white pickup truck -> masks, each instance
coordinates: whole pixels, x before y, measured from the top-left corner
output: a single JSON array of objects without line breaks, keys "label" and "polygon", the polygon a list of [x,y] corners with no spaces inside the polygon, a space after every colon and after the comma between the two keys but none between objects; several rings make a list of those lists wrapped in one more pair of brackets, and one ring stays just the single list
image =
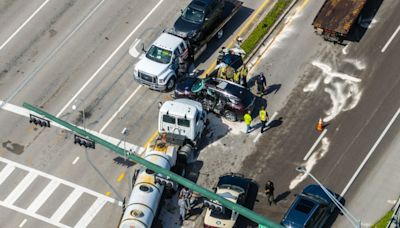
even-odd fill
[{"label": "white pickup truck", "polygon": [[181,38],[167,33],[162,33],[152,44],[147,52],[142,55],[140,61],[135,65],[134,72],[134,78],[140,83],[152,89],[162,91],[169,91],[174,88],[178,75],[179,70],[187,71],[187,58],[189,58],[189,49],[187,42]]}]

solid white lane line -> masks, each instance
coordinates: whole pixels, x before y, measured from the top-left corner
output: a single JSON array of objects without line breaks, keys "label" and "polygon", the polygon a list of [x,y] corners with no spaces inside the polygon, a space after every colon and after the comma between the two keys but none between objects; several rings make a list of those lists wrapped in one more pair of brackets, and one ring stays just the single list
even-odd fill
[{"label": "solid white lane line", "polygon": [[400,113],[400,106],[399,108],[383,131],[378,139],[370,150],[369,152],[354,174],[344,189],[341,194],[341,196],[344,196],[354,181],[356,177],[357,177],[364,166],[379,144],[382,140],[385,135],[399,115]]},{"label": "solid white lane line", "polygon": [[[29,110],[19,106],[4,102],[0,100],[0,107],[4,110],[20,115],[25,117],[29,117],[29,114],[36,114],[36,113],[29,111]],[[85,130],[92,134],[93,134],[123,149],[121,145],[125,145],[119,139],[106,135],[100,133],[89,129]],[[140,153],[144,151],[144,148],[130,143],[129,142],[125,142],[126,150],[131,151],[136,153]],[[69,131],[70,130],[54,122],[51,122],[51,126],[55,126]],[[82,129],[83,129],[83,127],[77,126],[78,127]]]},{"label": "solid white lane line", "polygon": [[118,109],[111,117],[106,123],[100,130],[99,133],[102,133],[112,121],[126,105],[133,97],[139,90],[142,86],[143,85],[139,85],[134,91],[128,98]]},{"label": "solid white lane line", "polygon": [[89,84],[98,74],[113,57],[126,43],[131,37],[142,25],[158,7],[165,0],[160,0],[156,5],[142,20],[132,31],[123,41],[113,52],[105,61],[93,74],[85,83],[74,95],[67,103],[59,112],[56,116],[57,117],[61,116],[61,115],[75,100],[79,95]]},{"label": "solid white lane line", "polygon": [[52,220],[43,216],[39,215],[27,210],[13,205],[7,204],[2,201],[0,201],[0,206],[4,207],[29,216],[33,218],[37,219],[55,226],[61,228],[69,228],[69,226],[67,226],[58,222]]},{"label": "solid white lane line", "polygon": [[75,226],[76,227],[87,227],[100,210],[101,210],[106,203],[107,202],[103,200],[98,198],[91,206],[81,218]]},{"label": "solid white lane line", "polygon": [[112,198],[89,189],[76,184],[57,177],[32,168],[15,162],[2,157],[0,157],[0,162],[8,163],[9,164],[16,167],[17,168],[22,169],[29,172],[35,173],[48,179],[57,181],[61,184],[67,185],[68,186],[74,189],[76,189],[82,192],[84,192],[94,196],[98,198],[101,198],[111,203],[118,203],[118,205],[122,206],[122,202],[116,200]]},{"label": "solid white lane line", "polygon": [[[278,113],[276,112],[275,112],[267,123],[267,126],[273,121]],[[254,138],[253,143],[256,143],[258,141],[262,134],[260,133],[262,132],[259,132],[255,139]]]},{"label": "solid white lane line", "polygon": [[386,51],[386,50],[397,34],[400,30],[400,24],[395,31],[389,39],[385,45],[381,50],[382,53]]},{"label": "solid white lane line", "polygon": [[30,185],[35,179],[38,175],[35,173],[33,173],[29,172],[17,186],[8,196],[4,201],[5,203],[10,204],[14,204],[14,203],[23,193]]},{"label": "solid white lane line", "polygon": [[313,152],[315,148],[319,143],[322,139],[326,133],[327,131],[327,129],[325,128],[318,138],[310,149],[307,153],[303,159],[304,161],[308,160],[308,158],[312,155],[312,151]]},{"label": "solid white lane line", "polygon": [[74,189],[70,195],[67,198],[61,205],[54,213],[51,218],[52,220],[57,221],[59,222],[71,208],[79,198],[82,194],[83,192],[79,190],[75,189]]},{"label": "solid white lane line", "polygon": [[27,221],[27,219],[25,219],[20,223],[19,228],[23,227]]},{"label": "solid white lane line", "polygon": [[18,28],[0,47],[0,51],[4,48],[15,35],[28,23],[50,0],[45,0],[40,6],[40,7],[35,10],[27,20],[20,26]]},{"label": "solid white lane line", "polygon": [[79,156],[75,158],[72,163],[74,165],[77,163],[80,158]]},{"label": "solid white lane line", "polygon": [[[7,97],[6,102],[6,103],[12,100],[31,80],[42,68],[47,62],[53,58],[53,57],[64,45],[80,28],[101,5],[106,0],[102,0],[101,2],[97,4],[95,8],[82,20],[74,30],[70,32],[59,45],[36,67],[33,72],[28,75],[27,76],[21,84],[15,89],[11,95]],[[1,107],[5,104],[1,104],[0,107]]]},{"label": "solid white lane line", "polygon": [[50,182],[35,199],[29,206],[27,209],[27,210],[32,212],[34,213],[39,209],[58,187],[60,183],[54,180],[51,180]]},{"label": "solid white lane line", "polygon": [[15,167],[15,166],[10,165],[12,164],[8,164],[1,170],[0,175],[0,185],[5,181],[10,174],[14,171]]}]

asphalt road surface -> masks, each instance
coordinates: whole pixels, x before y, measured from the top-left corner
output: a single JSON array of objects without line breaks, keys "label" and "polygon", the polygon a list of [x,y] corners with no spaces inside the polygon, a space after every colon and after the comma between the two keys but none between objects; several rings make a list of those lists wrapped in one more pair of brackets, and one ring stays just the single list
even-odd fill
[{"label": "asphalt road surface", "polygon": [[[126,140],[133,149],[143,146],[157,129],[157,103],[170,98],[169,94],[152,91],[136,83],[132,78],[133,66],[139,60],[128,54],[129,47],[135,42],[139,55],[142,43],[147,46],[166,28],[170,27],[188,1],[116,1],[94,0],[88,1],[60,0],[22,1],[18,0],[0,2],[0,97],[2,110],[0,114],[1,127],[0,138],[2,145],[0,149],[0,227],[86,227],[112,227],[118,224],[121,214],[121,201],[128,195],[130,174],[124,159],[100,147],[86,150],[73,145],[73,134],[54,126],[48,129],[33,126],[29,124],[26,111],[19,108],[26,101],[63,119],[111,137],[117,143],[125,137],[120,133],[124,127],[128,129]],[[205,68],[216,49],[231,38],[261,2],[246,1],[245,6],[225,29],[224,38],[213,44],[198,64]]]}]

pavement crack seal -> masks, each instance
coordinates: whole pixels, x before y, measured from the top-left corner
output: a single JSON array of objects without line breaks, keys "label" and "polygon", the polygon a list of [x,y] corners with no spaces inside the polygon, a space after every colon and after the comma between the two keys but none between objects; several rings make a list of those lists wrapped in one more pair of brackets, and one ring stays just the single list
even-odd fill
[{"label": "pavement crack seal", "polygon": [[[362,93],[360,86],[361,79],[358,78],[351,75],[335,71],[327,64],[317,61],[313,61],[312,65],[318,68],[322,71],[324,77],[323,79],[320,77],[310,83],[304,87],[303,92],[311,92],[316,90],[322,80],[323,84],[325,85],[324,90],[329,96],[332,102],[331,107],[324,112],[326,116],[322,119],[326,122],[329,122],[342,112],[350,110],[354,108],[358,103],[361,97]],[[362,61],[353,59],[345,59],[342,61],[352,65],[358,70],[363,70],[367,67]]]},{"label": "pavement crack seal", "polygon": [[[319,149],[312,154],[308,160],[300,165],[300,166],[305,167],[305,169],[309,172],[311,172],[314,166],[317,164],[318,160],[322,159],[325,156],[329,149],[330,143],[329,139],[325,136],[321,141],[321,145]],[[291,190],[295,188],[301,182],[306,179],[307,175],[302,173],[300,173],[290,182],[289,189]]]}]

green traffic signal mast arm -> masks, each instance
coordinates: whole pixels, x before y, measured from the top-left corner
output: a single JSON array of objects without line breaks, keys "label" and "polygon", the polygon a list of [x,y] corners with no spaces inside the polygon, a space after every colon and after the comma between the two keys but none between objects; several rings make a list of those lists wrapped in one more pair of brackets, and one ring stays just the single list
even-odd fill
[{"label": "green traffic signal mast arm", "polygon": [[[161,174],[179,184],[187,187],[193,191],[197,192],[201,195],[209,199],[217,201],[225,207],[237,212],[243,216],[257,223],[266,227],[277,228],[282,226],[270,220],[265,217],[254,212],[238,204],[236,204],[224,198],[205,188],[200,186],[193,182],[170,171],[152,163],[138,156],[130,154],[128,157],[131,160],[144,166],[157,173]],[[124,156],[124,150],[121,148],[88,132],[54,116],[34,106],[24,102],[23,106],[29,110],[43,116],[48,119],[65,127],[73,132],[77,133],[94,141],[115,152],[120,156]]]}]

